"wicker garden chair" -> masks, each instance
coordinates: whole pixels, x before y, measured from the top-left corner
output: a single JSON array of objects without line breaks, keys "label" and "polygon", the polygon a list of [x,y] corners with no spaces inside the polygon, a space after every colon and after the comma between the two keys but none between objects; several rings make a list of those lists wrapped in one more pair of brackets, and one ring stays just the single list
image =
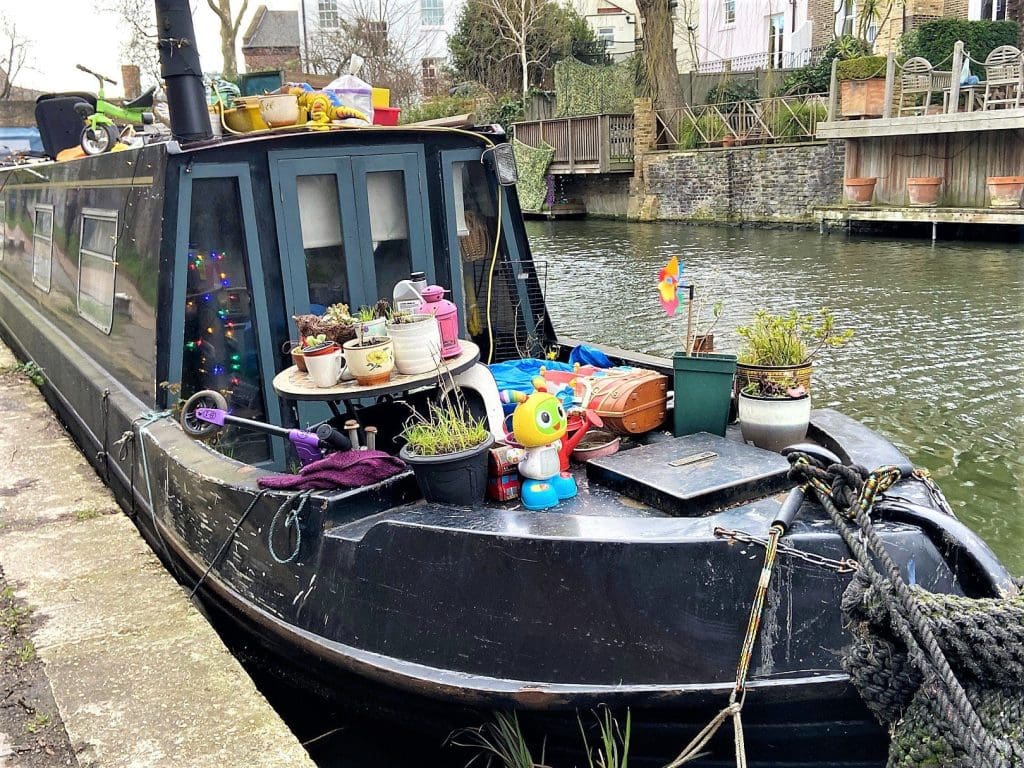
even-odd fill
[{"label": "wicker garden chair", "polygon": [[1010,108],[1020,107],[1022,102],[1022,91],[1024,91],[1024,69],[1021,51],[1014,46],[1005,45],[995,48],[985,59],[985,90],[982,103],[982,110],[999,107]]}]

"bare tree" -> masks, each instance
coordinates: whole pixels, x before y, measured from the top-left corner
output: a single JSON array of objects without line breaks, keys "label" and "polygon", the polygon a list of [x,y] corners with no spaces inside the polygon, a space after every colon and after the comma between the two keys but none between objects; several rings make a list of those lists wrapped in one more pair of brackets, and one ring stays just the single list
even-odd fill
[{"label": "bare tree", "polygon": [[676,63],[674,46],[673,17],[667,0],[637,0],[637,6],[642,22],[643,35],[640,90],[642,94],[653,99],[656,107],[661,108],[677,107],[683,104],[683,95]]},{"label": "bare tree", "polygon": [[115,14],[127,28],[128,37],[122,42],[121,53],[124,63],[133,64],[139,67],[144,83],[160,83],[160,66],[154,0],[113,0],[100,9],[104,12]]},{"label": "bare tree", "polygon": [[433,32],[419,24],[420,8],[418,0],[349,0],[334,27],[321,26],[311,31],[306,65],[311,72],[336,76],[344,73],[351,57],[356,54],[363,59],[360,78],[377,86],[389,88],[394,103],[408,103],[418,95],[420,71],[423,59],[428,55]]},{"label": "bare tree", "polygon": [[236,51],[237,39],[241,21],[247,10],[248,0],[243,0],[240,10],[236,16],[232,16],[231,5],[231,0],[207,0],[208,7],[218,16],[220,24],[221,47],[223,62],[222,74],[225,79],[232,80],[237,76],[237,66]]},{"label": "bare tree", "polygon": [[10,99],[15,80],[25,65],[32,42],[18,32],[15,21],[5,15],[0,15],[0,78],[0,100]]},{"label": "bare tree", "polygon": [[482,3],[486,14],[497,30],[500,37],[512,45],[518,59],[521,76],[521,92],[524,97],[529,89],[529,66],[540,62],[529,57],[529,39],[537,30],[543,18],[547,0],[469,0]]}]

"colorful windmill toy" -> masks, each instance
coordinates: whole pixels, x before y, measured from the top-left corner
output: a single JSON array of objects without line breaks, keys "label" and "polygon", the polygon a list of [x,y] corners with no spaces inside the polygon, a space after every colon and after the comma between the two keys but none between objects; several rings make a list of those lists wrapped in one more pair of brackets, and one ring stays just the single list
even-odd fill
[{"label": "colorful windmill toy", "polygon": [[690,354],[689,341],[691,337],[692,327],[692,309],[694,288],[692,284],[684,284],[681,279],[685,266],[679,262],[678,256],[672,256],[666,265],[659,272],[659,280],[658,284],[659,300],[664,310],[670,317],[674,315],[681,302],[685,302],[687,309],[687,328],[683,347]]}]

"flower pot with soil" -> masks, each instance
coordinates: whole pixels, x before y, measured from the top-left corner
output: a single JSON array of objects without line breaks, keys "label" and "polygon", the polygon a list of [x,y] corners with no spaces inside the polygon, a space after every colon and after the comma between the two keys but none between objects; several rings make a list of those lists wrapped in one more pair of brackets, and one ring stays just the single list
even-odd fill
[{"label": "flower pot with soil", "polygon": [[877,177],[850,177],[844,179],[844,195],[849,205],[865,206],[870,205],[873,199],[874,191],[877,181]]},{"label": "flower pot with soil", "polygon": [[906,180],[909,205],[913,207],[929,207],[937,204],[943,181],[943,177],[911,177]]},{"label": "flower pot with soil", "polygon": [[1024,176],[994,176],[987,178],[987,186],[990,198],[990,207],[997,208],[1020,208],[1022,193],[1024,186]]},{"label": "flower pot with soil", "polygon": [[349,371],[361,386],[369,386],[382,384],[388,381],[395,366],[394,344],[391,338],[384,336],[369,336],[346,341],[343,347]]},{"label": "flower pot with soil", "polygon": [[398,312],[393,312],[387,325],[389,335],[394,342],[395,364],[401,374],[418,374],[437,369],[441,362],[441,337],[437,319],[432,315],[423,315]]},{"label": "flower pot with soil", "polygon": [[809,422],[811,403],[810,396],[802,386],[789,386],[764,378],[747,385],[740,393],[738,401],[739,424],[744,442],[752,443],[757,447],[776,452],[801,441],[805,438]]}]

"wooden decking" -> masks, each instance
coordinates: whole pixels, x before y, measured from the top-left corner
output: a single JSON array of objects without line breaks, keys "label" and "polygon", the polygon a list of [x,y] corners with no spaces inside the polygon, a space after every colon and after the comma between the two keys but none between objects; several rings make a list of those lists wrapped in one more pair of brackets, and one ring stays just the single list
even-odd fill
[{"label": "wooden decking", "polygon": [[521,122],[513,124],[515,138],[527,145],[537,147],[546,144],[554,148],[555,154],[547,173],[556,174],[632,173],[634,166],[633,114],[603,114],[596,115]]},{"label": "wooden decking", "polygon": [[1018,208],[1003,209],[989,208],[948,208],[867,206],[863,207],[843,206],[817,208],[814,212],[820,223],[822,231],[833,226],[848,226],[857,222],[887,223],[897,225],[903,223],[932,224],[932,240],[937,238],[939,224],[974,225],[1007,225],[1024,226],[1024,209]]},{"label": "wooden decking", "polygon": [[965,132],[1016,130],[1024,128],[1024,109],[1001,109],[996,110],[927,115],[822,122],[817,125],[817,139],[828,139],[880,138],[886,136],[913,136]]}]

